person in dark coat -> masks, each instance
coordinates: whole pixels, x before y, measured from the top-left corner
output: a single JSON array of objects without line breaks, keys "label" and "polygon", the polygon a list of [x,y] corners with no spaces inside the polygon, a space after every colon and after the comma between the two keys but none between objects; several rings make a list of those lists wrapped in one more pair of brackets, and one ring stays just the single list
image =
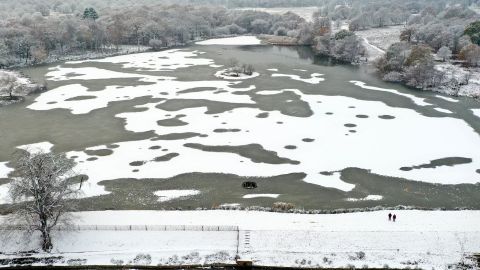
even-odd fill
[{"label": "person in dark coat", "polygon": [[396,214],[394,214],[393,217],[393,222],[397,221],[396,220]]},{"label": "person in dark coat", "polygon": [[391,221],[392,215],[390,212],[388,215],[388,220]]}]

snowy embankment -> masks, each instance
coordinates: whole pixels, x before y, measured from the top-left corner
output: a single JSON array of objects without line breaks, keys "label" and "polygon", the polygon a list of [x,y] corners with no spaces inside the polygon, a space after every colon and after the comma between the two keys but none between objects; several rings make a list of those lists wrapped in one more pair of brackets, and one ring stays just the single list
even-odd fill
[{"label": "snowy embankment", "polygon": [[[427,211],[405,210],[393,212],[398,216],[397,222],[387,221],[387,211],[330,215],[311,215],[234,211],[117,211],[81,212],[76,214],[79,218],[76,224],[105,226],[110,225],[139,225],[135,231],[126,230],[110,231],[83,230],[55,232],[55,250],[47,256],[59,256],[63,258],[55,263],[61,265],[74,262],[86,264],[138,264],[161,265],[184,264],[233,263],[236,255],[243,259],[252,259],[255,265],[276,266],[317,267],[393,267],[397,268],[418,267],[427,269],[436,268],[445,268],[449,265],[460,262],[464,256],[480,250],[480,211]],[[174,231],[148,230],[149,226],[160,225],[239,226],[239,231],[229,229],[217,231]],[[2,240],[0,248],[0,259],[16,257],[12,253],[19,250],[30,250],[35,248],[35,242],[30,240],[24,242],[18,241],[18,234],[14,241]],[[150,256],[150,260],[134,260]],[[48,255],[39,253],[33,256],[42,257]]]}]

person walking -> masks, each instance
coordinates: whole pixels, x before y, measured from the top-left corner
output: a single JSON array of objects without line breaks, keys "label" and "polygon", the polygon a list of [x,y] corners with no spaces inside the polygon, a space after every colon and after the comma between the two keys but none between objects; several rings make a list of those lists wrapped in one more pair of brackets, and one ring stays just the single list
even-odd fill
[{"label": "person walking", "polygon": [[390,212],[388,215],[388,219],[390,222],[392,218],[392,214]]},{"label": "person walking", "polygon": [[393,222],[395,222],[397,217],[396,218],[396,214],[393,214]]}]

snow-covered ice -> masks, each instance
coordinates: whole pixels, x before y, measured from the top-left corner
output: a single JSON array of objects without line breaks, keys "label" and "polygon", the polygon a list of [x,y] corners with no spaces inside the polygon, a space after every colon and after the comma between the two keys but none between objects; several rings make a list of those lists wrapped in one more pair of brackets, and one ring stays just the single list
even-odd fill
[{"label": "snow-covered ice", "polygon": [[480,119],[480,109],[472,109],[472,110],[474,114],[475,115],[479,117]]},{"label": "snow-covered ice", "polygon": [[261,40],[254,36],[240,36],[236,37],[222,38],[213,39],[209,39],[204,41],[196,42],[196,44],[201,45],[259,45],[261,44]]},{"label": "snow-covered ice", "polygon": [[369,195],[363,198],[348,198],[345,200],[354,202],[359,201],[378,201],[383,199],[383,196],[379,195]]},{"label": "snow-covered ice", "polygon": [[200,51],[192,51],[177,49],[168,50],[157,52],[150,52],[144,53],[123,55],[93,60],[88,60],[65,62],[68,64],[76,64],[88,62],[92,62],[109,63],[120,64],[125,68],[133,68],[137,70],[156,71],[169,71],[194,66],[207,66],[215,63],[212,61],[214,60],[196,57],[202,54]]},{"label": "snow-covered ice", "polygon": [[242,197],[246,199],[257,198],[277,198],[282,194],[247,194]]},{"label": "snow-covered ice", "polygon": [[176,199],[184,199],[200,194],[200,191],[196,190],[162,190],[154,192],[155,195],[159,197],[157,201],[163,202],[170,201]]},{"label": "snow-covered ice", "polygon": [[447,101],[456,103],[460,101],[460,100],[447,96],[441,95],[435,95],[436,97]]},{"label": "snow-covered ice", "polygon": [[441,108],[437,108],[437,107],[433,109],[439,112],[450,114],[454,113],[453,112],[447,109]]},{"label": "snow-covered ice", "polygon": [[300,81],[311,84],[318,84],[323,81],[326,79],[322,78],[323,74],[317,73],[312,73],[310,78],[306,78],[306,79],[299,76],[300,75],[284,74],[275,73],[270,76],[275,77],[286,77],[291,79],[294,80]]},{"label": "snow-covered ice", "polygon": [[[461,120],[449,117],[439,118],[425,117],[413,110],[387,106],[381,102],[363,101],[347,97],[333,97],[306,95],[294,89],[272,91],[264,90],[259,94],[279,93],[290,91],[300,95],[301,100],[307,102],[314,113],[311,117],[306,118],[287,116],[273,110],[266,119],[256,117],[262,110],[255,108],[237,108],[228,113],[213,115],[205,113],[207,109],[202,107],[182,109],[174,113],[184,115],[182,119],[187,125],[164,128],[156,122],[171,113],[156,107],[163,102],[136,106],[146,111],[122,113],[116,116],[125,119],[125,129],[135,132],[153,131],[159,135],[194,132],[208,135],[208,137],[195,137],[185,140],[169,140],[160,142],[148,140],[121,142],[111,155],[99,157],[93,161],[86,161],[90,156],[82,151],[69,152],[68,156],[77,156],[77,170],[90,176],[88,184],[83,186],[85,196],[104,194],[103,188],[96,185],[97,181],[124,178],[166,178],[193,171],[202,172],[232,173],[242,176],[270,176],[298,172],[307,172],[306,182],[347,191],[353,190],[354,185],[341,180],[339,171],[348,167],[366,168],[377,174],[442,184],[475,183],[480,182],[480,176],[477,172],[480,153],[474,149],[480,142],[480,138],[471,127]],[[233,153],[221,152],[208,152],[184,146],[186,142],[206,145],[223,145],[240,146],[255,143],[262,145],[264,149],[277,152],[277,156],[300,162],[300,165],[259,163]],[[406,171],[400,170],[401,167],[423,164],[446,157],[463,157],[472,159],[472,163]],[[156,151],[144,151],[155,145],[160,145],[171,153],[180,154],[167,162],[158,163],[152,160],[167,153]],[[198,99],[220,100],[215,95],[206,91],[187,94]],[[226,92],[222,101],[236,102],[241,96],[252,103],[247,95],[236,95]],[[241,132],[224,134],[212,131],[217,127],[237,129]],[[137,161],[144,161],[143,165],[135,168],[128,164]],[[444,144],[452,137],[458,138],[458,144]],[[283,148],[288,143],[298,146],[294,151]],[[219,85],[216,81],[205,82],[204,86]],[[305,138],[312,138],[316,140],[307,144],[301,141]],[[272,140],[276,134],[284,134],[280,140]],[[380,118],[380,113],[394,119],[387,120]],[[97,150],[107,147],[100,145],[88,150]],[[415,149],[424,149],[415,155],[410,154]],[[319,172],[338,172],[331,175],[324,175]],[[103,170],[114,165],[118,170]],[[359,114],[370,116],[367,118],[356,118]],[[405,133],[404,130],[416,130],[417,133]],[[370,153],[368,159],[364,158],[364,153]],[[323,132],[323,127],[329,127],[328,132]],[[94,92],[99,96],[105,90]],[[45,98],[42,103],[47,104],[49,99]],[[96,106],[93,102],[84,106]],[[376,88],[381,92],[389,89]],[[324,112],[335,112],[330,116]],[[307,130],[305,126],[313,127]],[[279,126],[278,121],[284,122]]]},{"label": "snow-covered ice", "polygon": [[348,192],[354,189],[356,185],[345,182],[341,178],[341,173],[339,172],[334,172],[330,174],[323,174],[319,173],[315,177],[311,177],[306,179],[305,182],[313,184],[320,185],[325,187],[338,189],[343,191]]},{"label": "snow-covered ice", "polygon": [[41,152],[43,153],[47,153],[51,151],[54,145],[52,143],[48,142],[38,142],[40,143],[35,143],[31,144],[18,146],[17,148],[20,149],[27,151],[33,154],[33,153],[37,153]]},{"label": "snow-covered ice", "polygon": [[[125,120],[125,129],[134,132],[154,132],[159,135],[177,133],[203,135],[179,140],[145,140],[121,142],[111,155],[99,157],[95,160],[87,160],[91,157],[82,151],[69,151],[68,156],[77,156],[77,171],[90,175],[83,187],[86,196],[106,194],[102,186],[97,185],[98,181],[122,178],[166,178],[189,172],[232,173],[242,176],[271,176],[299,172],[306,172],[306,182],[347,191],[353,190],[354,185],[341,180],[341,170],[353,167],[367,169],[376,174],[441,184],[476,183],[480,181],[480,176],[477,172],[480,153],[475,150],[480,143],[480,138],[470,126],[462,120],[449,117],[426,117],[411,109],[392,107],[378,101],[364,101],[349,97],[308,95],[297,89],[258,90],[255,95],[295,94],[299,101],[306,103],[314,115],[307,117],[298,117],[285,115],[276,110],[270,111],[268,118],[257,118],[258,114],[266,112],[257,107],[251,96],[237,93],[255,90],[255,85],[238,88],[239,81],[216,80],[206,81],[179,81],[173,77],[134,74],[127,71],[114,73],[80,68],[64,68],[60,66],[50,70],[52,77],[62,79],[71,74],[77,74],[76,80],[89,80],[97,78],[140,76],[140,80],[151,85],[119,86],[111,85],[102,90],[92,91],[79,84],[63,86],[41,94],[28,108],[37,110],[68,109],[74,114],[85,114],[93,110],[107,107],[110,102],[133,99],[137,97],[150,96],[154,98],[204,100],[240,104],[225,113],[207,114],[208,107],[185,108],[174,112],[162,109],[162,101],[135,106],[143,111],[121,113],[115,116]],[[238,154],[227,152],[208,152],[186,146],[186,142],[208,146],[228,146],[239,147],[252,144],[260,144],[265,150],[275,152],[278,157],[288,158],[289,162],[282,164],[254,161]],[[180,67],[195,64],[202,53],[196,51],[170,50],[161,53],[161,57],[156,53],[136,55],[148,63],[150,58],[160,67],[164,61],[177,60]],[[434,160],[449,157],[463,157],[472,159],[471,163],[403,171],[401,167],[427,164]],[[367,85],[359,80],[350,82],[367,90],[386,92],[405,97],[420,106],[431,105],[422,98],[396,90]],[[156,123],[160,120],[168,119],[182,114],[182,125],[165,127]],[[308,82],[317,83],[323,80],[320,74],[314,72]],[[157,158],[169,153],[176,156],[164,162],[155,162]],[[144,150],[156,145],[162,145],[162,150]],[[453,137],[458,139],[456,144],[444,144]],[[140,68],[142,62],[137,59],[130,63]],[[88,150],[104,149],[105,145],[98,145]],[[114,57],[107,61],[126,64]],[[208,88],[201,91],[182,91],[195,88]],[[215,132],[220,128],[224,130],[235,130],[239,132]],[[295,149],[285,149],[285,145],[294,145]],[[118,170],[103,170],[114,165]],[[141,162],[143,166],[131,166],[135,162]],[[311,142],[305,142],[304,138],[312,138]],[[278,74],[290,77],[298,75]],[[407,134],[405,130],[417,130]],[[321,172],[335,172],[330,175]],[[369,158],[365,158],[365,153],[369,153]],[[161,151],[168,148],[167,153]]]},{"label": "snow-covered ice", "polygon": [[0,178],[7,178],[9,174],[9,173],[13,171],[13,169],[7,166],[7,163],[9,162],[0,162]]},{"label": "snow-covered ice", "polygon": [[430,103],[425,102],[423,98],[419,98],[411,94],[406,94],[394,89],[389,89],[366,85],[366,83],[359,81],[350,81],[351,83],[364,89],[379,91],[389,92],[392,93],[406,97],[412,100],[416,105],[420,106],[424,106],[431,105]]}]

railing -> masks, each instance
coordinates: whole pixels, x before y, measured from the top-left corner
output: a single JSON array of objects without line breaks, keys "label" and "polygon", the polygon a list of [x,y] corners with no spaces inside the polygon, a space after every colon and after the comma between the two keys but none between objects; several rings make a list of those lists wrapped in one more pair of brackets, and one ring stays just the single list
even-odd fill
[{"label": "railing", "polygon": [[[66,226],[60,225],[53,228],[53,230],[62,231],[239,231],[239,226],[218,225],[220,226],[208,225],[141,225],[70,225]],[[27,230],[31,227],[22,225],[3,225],[5,226],[0,226],[0,230]]]}]

